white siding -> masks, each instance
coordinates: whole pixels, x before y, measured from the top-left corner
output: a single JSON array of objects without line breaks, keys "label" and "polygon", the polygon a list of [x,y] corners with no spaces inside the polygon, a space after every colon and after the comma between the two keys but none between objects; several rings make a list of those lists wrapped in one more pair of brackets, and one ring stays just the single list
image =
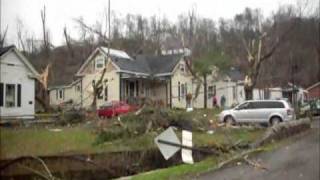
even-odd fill
[{"label": "white siding", "polygon": [[[19,58],[16,53],[11,51],[11,52],[1,59],[0,70],[0,82],[4,84],[4,103],[3,107],[0,107],[0,116],[13,116],[30,115],[34,115],[35,99],[35,80],[30,78],[31,72]],[[15,107],[6,107],[5,102],[5,84],[16,84],[16,89],[15,87],[16,92],[15,94],[16,98]],[[21,84],[21,107],[17,107],[17,84]]]}]

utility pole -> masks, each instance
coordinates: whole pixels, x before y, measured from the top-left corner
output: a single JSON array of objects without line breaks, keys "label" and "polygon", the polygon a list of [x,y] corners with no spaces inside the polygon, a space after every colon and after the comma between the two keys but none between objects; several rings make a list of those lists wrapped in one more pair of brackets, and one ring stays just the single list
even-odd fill
[{"label": "utility pole", "polygon": [[108,58],[110,58],[110,52],[111,40],[110,33],[111,35],[110,30],[110,0],[108,2],[108,40],[109,38],[108,45]]}]

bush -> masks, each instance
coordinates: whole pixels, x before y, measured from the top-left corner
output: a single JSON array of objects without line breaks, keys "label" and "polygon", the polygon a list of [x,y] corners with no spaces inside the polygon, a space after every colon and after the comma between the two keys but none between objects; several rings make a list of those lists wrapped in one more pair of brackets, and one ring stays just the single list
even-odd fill
[{"label": "bush", "polygon": [[114,127],[110,128],[107,130],[99,132],[99,133],[96,138],[93,144],[93,145],[97,145],[102,143],[105,142],[122,138],[130,136],[127,130],[119,126],[120,127]]},{"label": "bush", "polygon": [[60,116],[59,120],[59,124],[62,125],[73,124],[83,122],[85,119],[85,113],[82,111],[78,111],[72,110],[74,111],[69,111],[63,112]]}]

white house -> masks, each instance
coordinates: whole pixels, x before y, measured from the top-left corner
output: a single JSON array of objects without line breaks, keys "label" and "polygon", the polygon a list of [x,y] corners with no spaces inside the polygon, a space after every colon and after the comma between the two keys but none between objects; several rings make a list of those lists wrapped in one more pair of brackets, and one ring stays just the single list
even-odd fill
[{"label": "white house", "polygon": [[36,79],[39,75],[38,73],[29,61],[19,52],[15,46],[9,46],[7,47],[0,48],[0,112],[0,116],[2,120],[8,117],[14,116],[14,117],[18,116],[22,118],[33,118],[35,110],[35,83]]},{"label": "white house", "polygon": [[237,69],[232,67],[229,71],[217,78],[218,80],[214,81],[211,86],[208,86],[208,92],[214,91],[210,94],[213,94],[210,101],[213,102],[213,98],[215,94],[217,101],[217,105],[222,106],[223,102],[223,98],[225,99],[224,106],[225,107],[230,107],[236,104],[237,104],[241,103],[245,101],[245,96],[243,83],[244,77],[242,73]]},{"label": "white house", "polygon": [[75,108],[77,108],[81,107],[82,87],[81,88],[82,83],[81,83],[80,79],[74,81],[69,84],[65,85],[55,86],[49,87],[49,93],[50,101],[50,105],[54,107],[57,106],[62,105],[66,103],[72,104]]}]

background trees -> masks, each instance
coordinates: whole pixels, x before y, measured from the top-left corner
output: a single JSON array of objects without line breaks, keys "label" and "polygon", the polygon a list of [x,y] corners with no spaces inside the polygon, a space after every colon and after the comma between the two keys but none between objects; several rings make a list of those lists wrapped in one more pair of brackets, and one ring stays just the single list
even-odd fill
[{"label": "background trees", "polygon": [[[109,32],[107,28],[108,16],[106,12],[102,19],[94,24],[87,24],[82,17],[75,18],[74,24],[68,26],[76,25],[78,30],[79,38],[70,37],[70,30],[66,28],[61,30],[65,40],[65,44],[56,48],[50,45],[49,28],[46,24],[46,11],[45,6],[41,11],[41,21],[43,25],[43,48],[38,48],[38,41],[24,29],[23,22],[16,22],[21,31],[16,35],[21,47],[30,58],[37,69],[43,70],[50,63],[52,64],[48,79],[49,85],[64,83],[73,79],[71,77],[96,46],[106,46],[110,41],[113,48],[124,50],[133,56],[140,53],[149,54],[160,54],[162,49],[188,47],[192,52],[191,58],[199,76],[206,74],[206,68],[215,65],[219,67],[225,64],[238,67],[247,77],[246,86],[248,98],[253,87],[259,87],[284,86],[293,80],[299,85],[307,86],[319,80],[320,74],[319,15],[319,8],[315,8],[307,14],[303,14],[303,6],[283,6],[269,16],[263,17],[260,10],[247,8],[241,13],[236,15],[231,19],[221,19],[217,22],[211,19],[200,17],[194,8],[184,13],[180,14],[174,23],[164,16],[155,15],[150,17],[145,17],[138,14],[127,14],[122,16],[115,12],[111,12],[111,22],[110,37],[106,36]],[[1,32],[0,42],[5,40],[5,33]],[[45,56],[49,48],[50,56]]]}]

